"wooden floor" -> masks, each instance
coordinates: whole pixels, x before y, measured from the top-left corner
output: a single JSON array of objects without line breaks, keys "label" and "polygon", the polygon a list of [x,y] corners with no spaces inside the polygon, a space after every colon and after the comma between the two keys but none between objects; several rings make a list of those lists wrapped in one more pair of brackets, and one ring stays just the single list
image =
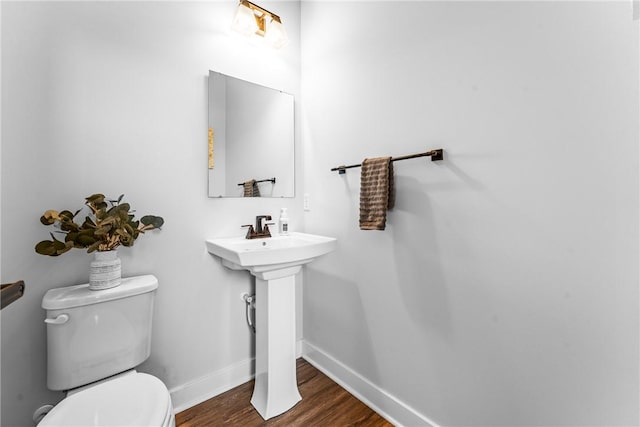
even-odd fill
[{"label": "wooden floor", "polygon": [[303,426],[307,427],[318,426],[327,427],[360,426],[367,427],[392,426],[392,425],[307,362],[302,359],[297,360],[297,373],[298,385],[302,400],[290,410],[280,416],[264,421],[250,403],[254,381],[246,383],[202,403],[177,414],[176,419],[177,427],[240,426],[246,427],[257,426]]}]

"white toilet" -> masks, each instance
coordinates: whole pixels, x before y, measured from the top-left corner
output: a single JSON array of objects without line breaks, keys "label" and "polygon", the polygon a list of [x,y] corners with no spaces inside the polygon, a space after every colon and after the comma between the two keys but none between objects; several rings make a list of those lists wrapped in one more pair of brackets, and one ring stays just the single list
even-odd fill
[{"label": "white toilet", "polygon": [[47,385],[49,389],[67,391],[67,396],[43,418],[37,427],[106,426],[149,427],[175,427],[175,419],[170,395],[165,385],[154,376],[136,372],[133,368],[145,361],[150,354],[153,303],[158,282],[153,275],[123,278],[120,287],[97,291],[89,290],[87,284],[48,290],[43,299],[42,306],[47,312]]}]

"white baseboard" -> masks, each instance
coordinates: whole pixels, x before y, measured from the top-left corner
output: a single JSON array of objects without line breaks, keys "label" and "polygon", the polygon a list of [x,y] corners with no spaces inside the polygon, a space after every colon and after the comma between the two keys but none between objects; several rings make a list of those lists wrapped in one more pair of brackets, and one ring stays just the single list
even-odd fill
[{"label": "white baseboard", "polygon": [[[175,413],[185,410],[253,379],[255,375],[255,365],[254,358],[251,358],[235,363],[220,370],[211,373],[179,386],[175,387],[170,390],[171,398]],[[296,354],[299,358],[302,353],[302,341],[296,341]]]},{"label": "white baseboard", "polygon": [[203,402],[251,380],[255,374],[255,369],[254,358],[250,358],[231,365],[227,367],[171,389],[170,393],[175,414]]},{"label": "white baseboard", "polygon": [[409,426],[413,427],[422,426],[438,427],[438,425],[374,384],[334,358],[308,342],[302,341],[302,357],[311,364],[391,423],[397,426]]}]

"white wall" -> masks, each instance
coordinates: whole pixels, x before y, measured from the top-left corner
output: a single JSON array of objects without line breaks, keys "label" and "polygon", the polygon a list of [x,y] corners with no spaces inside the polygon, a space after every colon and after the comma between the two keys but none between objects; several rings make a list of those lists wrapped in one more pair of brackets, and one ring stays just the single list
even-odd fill
[{"label": "white wall", "polygon": [[24,279],[27,285],[25,296],[2,311],[2,426],[31,426],[31,414],[40,404],[57,402],[63,395],[45,390],[45,330],[40,302],[47,289],[86,282],[91,256],[75,250],[57,259],[37,255],[32,248],[50,232],[38,222],[43,210],[81,207],[85,196],[98,191],[117,197],[122,192],[139,214],[153,213],[165,217],[164,229],[142,237],[133,248],[120,250],[124,276],[153,273],[161,282],[156,301],[152,356],[140,369],[158,376],[173,390],[248,360],[252,355],[251,336],[244,319],[244,304],[238,295],[252,287],[251,276],[227,270],[205,250],[204,238],[244,233],[238,226],[253,221],[257,214],[277,215],[280,207],[289,207],[294,227],[301,219],[300,199],[207,199],[207,76],[210,69],[299,95],[299,2],[263,2],[266,8],[279,12],[292,41],[282,52],[263,51],[232,35],[229,30],[237,1],[207,2],[2,2],[2,283]]},{"label": "white wall", "polygon": [[[210,3],[134,2],[0,2],[2,47],[2,283],[25,278],[28,294],[2,311],[2,426],[28,426],[35,407],[62,398],[45,388],[45,338],[40,298],[50,288],[85,282],[90,256],[77,250],[58,259],[36,255],[32,247],[49,232],[37,221],[44,209],[80,207],[83,197],[98,190],[113,195],[123,193],[139,212],[163,215],[167,225],[121,253],[125,275],[153,273],[160,279],[151,359],[140,369],[160,376],[174,391],[243,363],[253,354],[239,293],[251,289],[251,278],[225,269],[204,251],[205,236],[241,234],[237,226],[264,212],[276,215],[282,205],[290,208],[292,227],[337,237],[340,249],[309,267],[305,279],[305,339],[423,415],[443,425],[638,425],[638,23],[631,20],[631,3],[521,2],[367,2],[302,2],[304,119],[296,131],[304,130],[304,189],[297,187],[297,199],[207,199],[207,74],[211,69],[300,95],[300,7],[297,2],[264,2],[265,7],[281,13],[292,43],[280,54],[261,52],[228,33],[236,1]],[[383,233],[357,230],[359,171],[339,176],[328,169],[375,155],[401,155],[439,147],[446,149],[445,162],[411,160],[396,164],[397,204]],[[311,195],[311,211],[302,216],[300,198],[303,191]],[[295,153],[300,167],[302,149]]]},{"label": "white wall", "polygon": [[[428,419],[445,426],[638,425],[638,389],[638,21],[632,21],[631,2],[302,2],[302,73],[305,192],[310,193],[312,210],[305,214],[306,231],[338,237],[338,250],[306,268],[304,299],[304,339]],[[444,147],[445,160],[436,164],[422,158],[396,163],[397,203],[383,232],[358,231],[359,169],[340,176],[329,168],[359,162],[365,157],[414,153]]]}]

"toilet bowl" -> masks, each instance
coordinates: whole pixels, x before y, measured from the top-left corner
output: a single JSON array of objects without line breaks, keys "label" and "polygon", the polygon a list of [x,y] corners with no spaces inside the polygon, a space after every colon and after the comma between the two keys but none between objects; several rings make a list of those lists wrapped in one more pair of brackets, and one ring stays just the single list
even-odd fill
[{"label": "toilet bowl", "polygon": [[38,427],[81,427],[106,426],[139,427],[175,427],[175,419],[169,393],[166,387],[159,379],[147,374],[132,371],[94,385],[86,386],[81,390],[72,392],[49,412],[38,425]]},{"label": "toilet bowl", "polygon": [[86,284],[48,290],[43,299],[42,306],[47,312],[47,385],[50,390],[66,391],[66,397],[48,412],[37,425],[41,427],[175,427],[175,417],[169,391],[160,379],[148,374],[138,372],[134,369],[150,356],[153,304],[158,282],[154,275],[122,278],[121,286],[97,291],[90,290]]}]

